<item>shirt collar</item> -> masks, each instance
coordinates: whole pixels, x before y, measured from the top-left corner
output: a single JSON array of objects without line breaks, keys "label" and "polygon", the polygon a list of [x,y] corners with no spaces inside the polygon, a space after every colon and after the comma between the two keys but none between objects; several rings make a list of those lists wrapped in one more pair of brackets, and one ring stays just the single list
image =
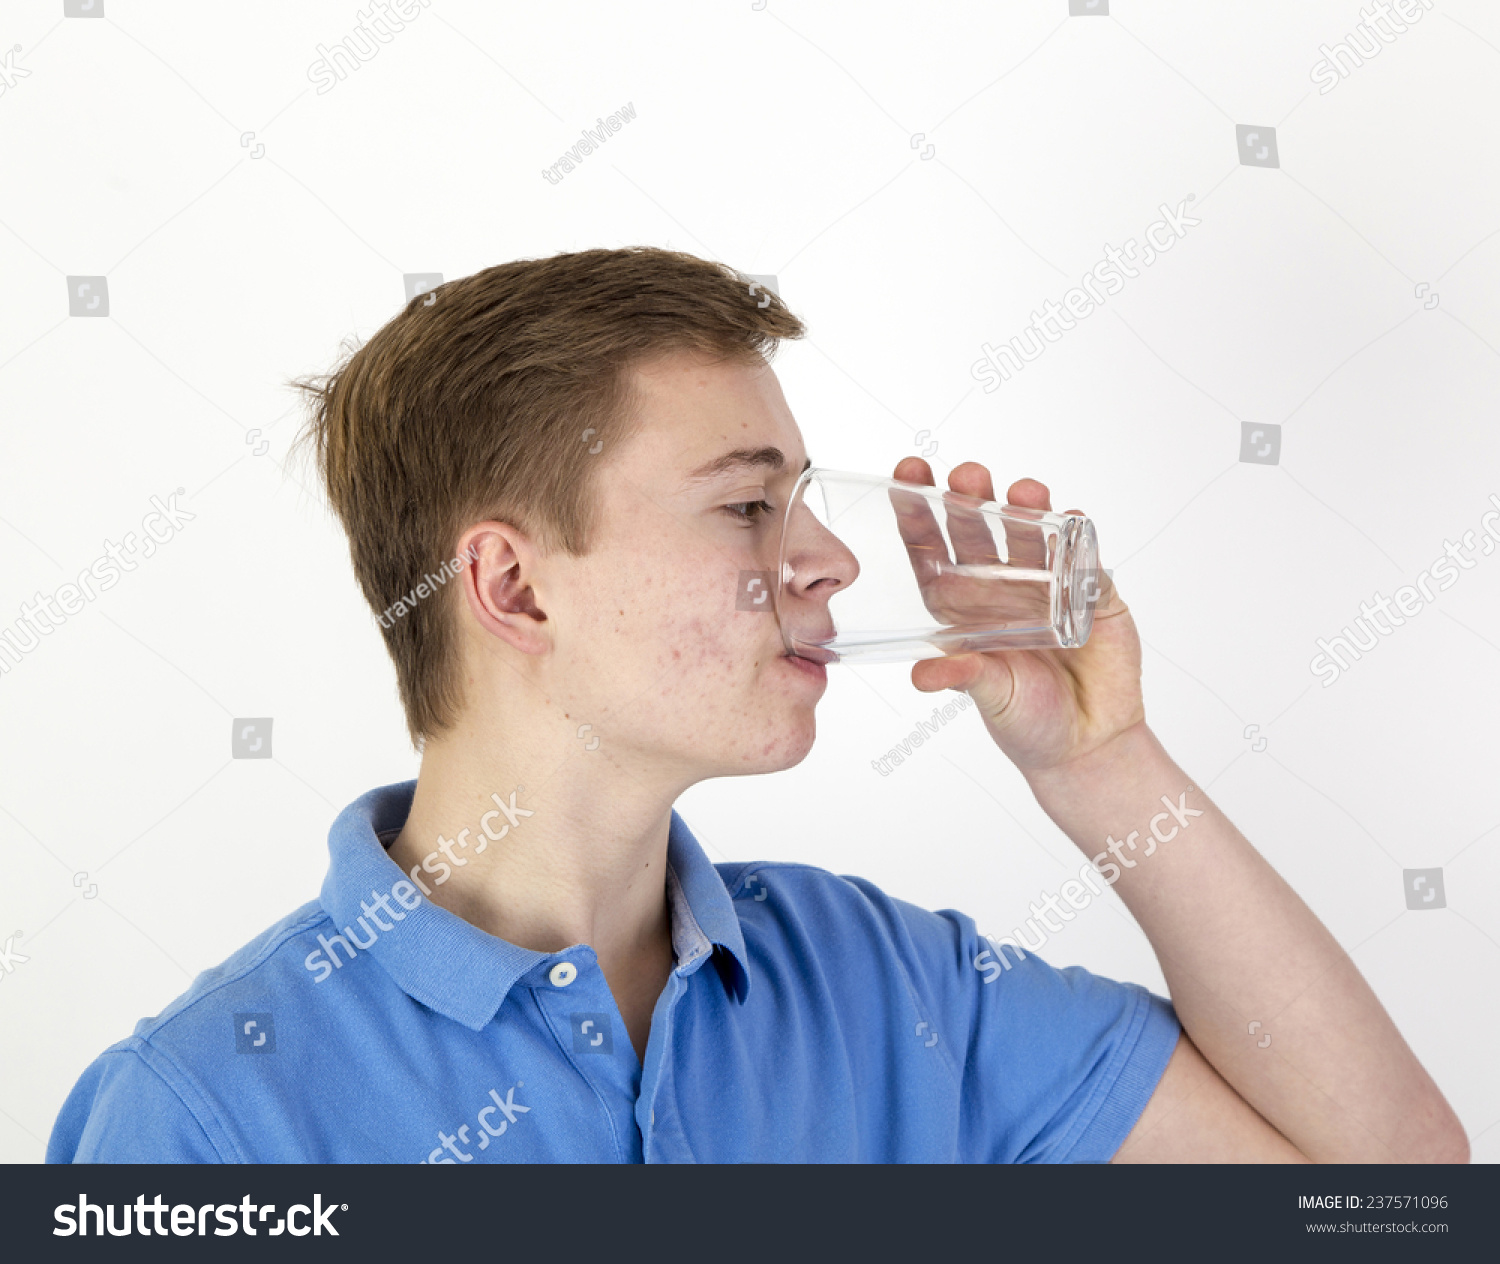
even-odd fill
[{"label": "shirt collar", "polygon": [[[558,960],[595,962],[592,949],[581,945],[555,953],[534,952],[493,936],[427,900],[388,855],[380,839],[398,833],[409,813],[416,786],[414,779],[371,790],[342,810],[329,831],[330,866],[321,891],[320,901],[341,932],[352,926],[360,943],[377,936],[367,950],[402,989],[415,1000],[477,1031],[492,1020],[512,987],[526,975],[541,975]],[[743,1004],[749,991],[747,955],[737,912],[719,874],[675,808],[671,812],[666,879],[676,973],[686,978],[714,958],[725,987]],[[413,889],[400,891],[409,902],[414,891],[421,903],[407,911],[394,896],[382,906],[375,902],[403,882]],[[384,916],[391,929],[380,931],[374,917]]]}]

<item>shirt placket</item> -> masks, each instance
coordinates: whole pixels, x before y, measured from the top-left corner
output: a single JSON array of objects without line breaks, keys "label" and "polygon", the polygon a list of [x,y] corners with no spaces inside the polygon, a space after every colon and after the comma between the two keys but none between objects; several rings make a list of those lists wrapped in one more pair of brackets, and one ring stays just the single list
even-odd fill
[{"label": "shirt placket", "polygon": [[636,1122],[643,1141],[643,1161],[650,1163],[691,1161],[675,1102],[675,1010],[691,985],[690,972],[680,967],[671,974],[655,1010],[648,1042],[639,1098],[636,1107]]},{"label": "shirt placket", "polygon": [[544,963],[530,989],[572,1068],[595,1092],[608,1119],[613,1138],[616,1162],[641,1162],[641,1137],[634,1121],[640,1081],[640,1065],[622,1019],[593,951],[582,945],[557,954]]}]

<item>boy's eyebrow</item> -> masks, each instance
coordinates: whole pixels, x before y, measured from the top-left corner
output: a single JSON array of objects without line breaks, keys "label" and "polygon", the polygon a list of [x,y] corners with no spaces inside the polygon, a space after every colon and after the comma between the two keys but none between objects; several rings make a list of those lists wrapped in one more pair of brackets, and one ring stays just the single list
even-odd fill
[{"label": "boy's eyebrow", "polygon": [[[726,473],[748,468],[762,468],[777,472],[786,466],[786,455],[778,448],[767,446],[758,448],[741,448],[725,453],[702,465],[688,474],[685,480],[688,484],[709,481]],[[804,462],[803,471],[811,467],[812,462],[810,457]]]}]

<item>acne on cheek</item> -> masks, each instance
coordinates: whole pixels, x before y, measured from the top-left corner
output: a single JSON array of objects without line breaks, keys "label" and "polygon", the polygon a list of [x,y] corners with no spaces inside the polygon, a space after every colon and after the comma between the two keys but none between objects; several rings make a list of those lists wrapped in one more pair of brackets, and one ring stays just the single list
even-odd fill
[{"label": "acne on cheek", "polygon": [[632,644],[649,655],[642,666],[663,678],[655,693],[663,697],[676,696],[680,702],[702,701],[706,687],[730,683],[762,668],[775,651],[774,613],[755,614],[735,609],[739,571],[728,568],[722,555],[682,558],[669,574],[662,569],[666,559],[659,550],[648,560],[638,554],[606,568],[596,588],[595,597],[600,614],[596,627],[607,657],[614,652],[607,642],[615,641],[628,652]]},{"label": "acne on cheek", "polygon": [[719,661],[730,662],[733,656],[726,642],[725,629],[708,620],[693,616],[682,625],[681,639],[675,644],[703,665]]},{"label": "acne on cheek", "polygon": [[[699,616],[690,616],[666,629],[661,663],[664,670],[673,670],[672,680],[662,682],[664,694],[680,691],[701,699],[705,686],[731,681],[745,672],[748,656],[721,623]],[[682,674],[684,667],[690,669],[686,678]]]}]

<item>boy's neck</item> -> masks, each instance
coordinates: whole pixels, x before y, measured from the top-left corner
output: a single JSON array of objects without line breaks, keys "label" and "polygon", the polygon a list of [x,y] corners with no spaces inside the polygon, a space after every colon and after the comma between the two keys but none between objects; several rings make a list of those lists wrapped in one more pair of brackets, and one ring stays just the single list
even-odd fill
[{"label": "boy's neck", "polygon": [[527,949],[550,953],[581,942],[594,948],[606,976],[644,964],[653,976],[673,960],[665,875],[673,792],[650,793],[637,777],[620,772],[606,760],[470,740],[457,734],[426,745],[410,814],[388,852],[393,861],[429,889],[428,899],[490,934]]}]

